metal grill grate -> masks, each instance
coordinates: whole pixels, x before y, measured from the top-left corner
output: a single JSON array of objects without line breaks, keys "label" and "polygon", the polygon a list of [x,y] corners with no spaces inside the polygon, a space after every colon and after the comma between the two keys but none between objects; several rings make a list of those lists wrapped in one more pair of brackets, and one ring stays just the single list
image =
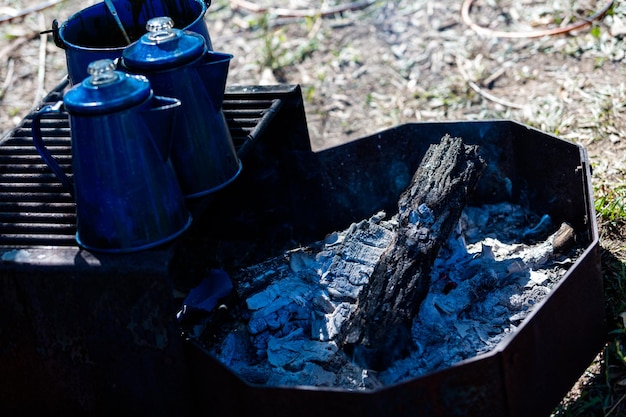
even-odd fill
[{"label": "metal grill grate", "polygon": [[[0,144],[0,247],[21,248],[31,246],[75,246],[75,203],[39,155],[33,143],[31,131],[33,110]],[[264,88],[228,87],[225,95],[224,111],[236,149],[240,157],[248,151],[281,107],[280,91]],[[43,139],[53,156],[59,161],[65,172],[71,176],[71,143],[68,113],[45,114],[41,122]],[[52,104],[61,99],[68,84],[65,80],[45,97],[40,106]]]}]

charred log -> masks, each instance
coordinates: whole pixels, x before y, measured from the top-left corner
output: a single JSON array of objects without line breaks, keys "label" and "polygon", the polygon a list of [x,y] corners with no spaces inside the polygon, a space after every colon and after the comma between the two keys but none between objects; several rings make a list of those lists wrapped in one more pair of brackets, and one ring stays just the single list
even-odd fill
[{"label": "charred log", "polygon": [[356,309],[338,336],[337,342],[359,365],[372,369],[384,369],[393,361],[406,355],[412,348],[410,332],[412,320],[417,313],[430,285],[430,272],[439,250],[455,227],[465,206],[468,193],[474,188],[485,164],[478,152],[478,147],[464,144],[462,139],[445,135],[439,144],[431,145],[407,188],[400,197],[398,203],[398,232],[377,263],[366,287],[360,292]]}]

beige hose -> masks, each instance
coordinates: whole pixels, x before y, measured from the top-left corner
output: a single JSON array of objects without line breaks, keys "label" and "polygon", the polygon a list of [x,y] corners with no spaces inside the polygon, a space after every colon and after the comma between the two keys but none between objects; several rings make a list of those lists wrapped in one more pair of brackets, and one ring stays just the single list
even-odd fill
[{"label": "beige hose", "polygon": [[461,13],[463,21],[477,33],[494,37],[509,38],[535,38],[547,36],[551,36],[565,33],[580,29],[589,25],[595,20],[599,19],[604,16],[613,5],[614,0],[609,0],[607,4],[598,12],[589,18],[584,19],[567,26],[551,29],[523,32],[513,32],[492,30],[478,25],[474,23],[470,16],[470,11],[474,0],[464,0],[462,7]]}]

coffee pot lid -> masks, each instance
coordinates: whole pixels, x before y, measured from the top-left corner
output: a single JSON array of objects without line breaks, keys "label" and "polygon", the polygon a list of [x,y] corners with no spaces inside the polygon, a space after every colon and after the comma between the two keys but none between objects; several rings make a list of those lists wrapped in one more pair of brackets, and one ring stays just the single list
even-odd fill
[{"label": "coffee pot lid", "polygon": [[70,113],[89,114],[104,114],[122,110],[136,106],[146,100],[151,94],[150,83],[146,77],[139,75],[131,75],[117,70],[114,61],[106,58],[89,63],[88,70],[90,76],[66,92],[63,99],[65,106]]},{"label": "coffee pot lid", "polygon": [[147,32],[138,41],[124,49],[122,56],[124,65],[131,70],[138,70],[157,71],[170,69],[185,65],[203,55],[206,50],[206,42],[202,36],[193,32],[174,28],[174,21],[169,17],[158,17],[148,20],[146,26]]}]

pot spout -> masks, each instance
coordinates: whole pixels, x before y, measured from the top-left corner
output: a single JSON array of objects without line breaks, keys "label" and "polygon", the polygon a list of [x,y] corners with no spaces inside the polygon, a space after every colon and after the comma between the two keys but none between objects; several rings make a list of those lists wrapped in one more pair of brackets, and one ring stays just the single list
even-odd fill
[{"label": "pot spout", "polygon": [[154,145],[157,149],[163,161],[166,161],[170,156],[173,140],[173,133],[174,123],[178,108],[180,108],[181,104],[180,100],[173,98],[158,96],[154,96],[151,102],[151,106],[142,114],[146,128],[150,131],[150,136]]},{"label": "pot spout", "polygon": [[234,56],[232,54],[211,51],[207,51],[202,58],[203,61],[198,70],[201,79],[207,93],[216,110],[220,110],[222,106],[230,62]]}]

